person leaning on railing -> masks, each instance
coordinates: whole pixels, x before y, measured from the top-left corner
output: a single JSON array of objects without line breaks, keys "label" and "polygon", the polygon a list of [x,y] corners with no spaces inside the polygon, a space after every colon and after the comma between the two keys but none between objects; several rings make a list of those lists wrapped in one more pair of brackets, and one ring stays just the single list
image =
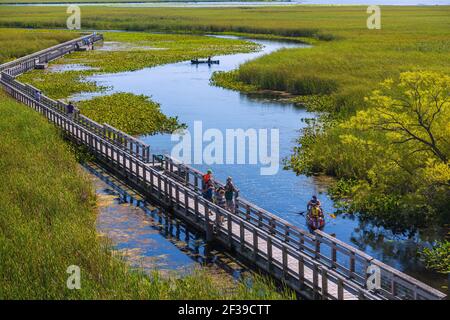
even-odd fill
[{"label": "person leaning on railing", "polygon": [[232,177],[228,177],[226,181],[225,189],[225,193],[226,205],[227,209],[233,213],[235,213],[236,207],[235,203],[235,199],[236,197],[237,199],[239,190],[236,188],[232,180]]},{"label": "person leaning on railing", "polygon": [[73,118],[74,113],[75,109],[74,104],[73,106],[72,102],[69,102],[66,106],[66,112],[68,117],[72,120]]}]

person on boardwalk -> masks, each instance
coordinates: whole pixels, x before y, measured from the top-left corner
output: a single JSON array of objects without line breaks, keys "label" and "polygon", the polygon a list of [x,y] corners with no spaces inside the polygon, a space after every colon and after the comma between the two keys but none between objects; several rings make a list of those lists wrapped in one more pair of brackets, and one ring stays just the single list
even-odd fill
[{"label": "person on boardwalk", "polygon": [[202,191],[203,193],[206,192],[208,182],[212,179],[213,175],[212,170],[210,169],[208,169],[206,174],[202,176]]},{"label": "person on boardwalk", "polygon": [[226,204],[225,191],[223,187],[219,187],[216,192],[216,194],[215,203],[220,207],[224,209],[226,209]]},{"label": "person on boardwalk", "polygon": [[38,102],[42,101],[41,100],[41,92],[38,90],[36,90],[35,93],[35,100]]},{"label": "person on boardwalk", "polygon": [[235,212],[235,204],[234,200],[235,194],[239,193],[238,192],[238,190],[234,185],[234,184],[232,180],[232,177],[228,177],[226,181],[225,189],[225,193],[226,205],[227,209],[233,213]]},{"label": "person on boardwalk", "polygon": [[69,102],[66,107],[67,114],[70,119],[73,119],[73,116],[75,108],[73,104],[71,103],[73,102]]},{"label": "person on boardwalk", "polygon": [[[216,193],[215,202],[218,206],[226,210],[226,206],[225,191],[223,187],[219,187]],[[219,214],[218,219],[219,217],[219,222],[222,223],[224,222],[224,216],[221,214]]]},{"label": "person on boardwalk", "polygon": [[203,191],[203,196],[206,200],[213,201],[214,191],[214,184],[212,180],[211,179],[206,182],[205,187]]}]

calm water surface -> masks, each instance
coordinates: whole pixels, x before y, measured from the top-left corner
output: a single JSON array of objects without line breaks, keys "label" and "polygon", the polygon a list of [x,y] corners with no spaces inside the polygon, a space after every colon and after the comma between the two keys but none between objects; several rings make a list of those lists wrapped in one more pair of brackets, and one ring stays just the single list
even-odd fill
[{"label": "calm water surface", "polygon": [[[246,61],[283,48],[302,47],[309,51],[307,46],[287,42],[251,40],[263,46],[259,52],[214,57],[221,60],[219,65],[193,65],[188,61],[123,73],[95,76],[89,79],[112,88],[110,92],[128,92],[147,95],[161,104],[162,111],[167,115],[176,116],[192,130],[194,121],[203,120],[203,129],[216,128],[225,133],[226,129],[256,129],[277,128],[280,133],[280,159],[289,155],[304,124],[301,119],[314,117],[315,115],[293,105],[260,98],[256,99],[233,91],[213,86],[209,83],[213,71],[229,71]],[[283,170],[281,165],[277,174],[270,176],[261,176],[259,165],[213,165],[207,166],[195,165],[200,169],[212,168],[216,177],[223,181],[230,174],[241,191],[241,195],[297,226],[305,229],[305,218],[297,213],[304,210],[307,202],[313,194],[318,194],[326,213],[334,213],[333,202],[326,192],[327,182],[313,177],[297,176],[292,172]],[[369,254],[438,288],[446,283],[445,277],[438,276],[425,270],[416,255],[418,236],[394,235],[380,227],[359,221],[358,217],[342,214],[334,219],[327,216],[326,232],[335,234],[340,239],[355,246]],[[140,137],[151,146],[153,153],[170,153],[175,142],[170,142],[170,135],[157,135]]]}]

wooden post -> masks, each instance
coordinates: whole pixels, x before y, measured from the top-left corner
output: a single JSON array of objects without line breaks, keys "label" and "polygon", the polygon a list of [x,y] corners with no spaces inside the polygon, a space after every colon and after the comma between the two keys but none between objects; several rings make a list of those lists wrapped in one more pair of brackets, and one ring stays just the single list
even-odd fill
[{"label": "wooden post", "polygon": [[272,217],[269,223],[270,227],[270,234],[274,235],[275,233],[275,219],[273,218]]},{"label": "wooden post", "polygon": [[316,259],[320,259],[320,236],[317,234],[315,234],[315,257]]},{"label": "wooden post", "polygon": [[261,227],[262,227],[262,222],[263,218],[262,217],[262,213],[259,211],[257,211],[258,219],[258,226]]},{"label": "wooden post", "polygon": [[185,212],[186,216],[188,215],[189,211],[189,197],[188,190],[186,189],[184,189],[184,198]]},{"label": "wooden post", "polygon": [[350,272],[349,276],[350,278],[354,278],[355,266],[355,253],[352,251],[350,254],[350,261],[349,272]]},{"label": "wooden post", "polygon": [[198,185],[199,184],[198,177],[196,174],[194,177],[194,187],[197,192],[199,190]]},{"label": "wooden post", "polygon": [[268,236],[267,239],[266,243],[267,245],[267,259],[269,273],[271,271],[272,267],[272,240],[270,236]]},{"label": "wooden post", "polygon": [[337,286],[338,300],[344,300],[344,294],[343,281],[340,277],[337,281]]},{"label": "wooden post", "polygon": [[179,187],[177,183],[175,186],[175,192],[176,204],[176,208],[179,209],[180,207],[179,191]]},{"label": "wooden post", "polygon": [[282,262],[283,276],[286,280],[288,273],[288,261],[287,250],[285,245],[283,245],[282,248]]},{"label": "wooden post", "polygon": [[256,262],[258,255],[258,238],[257,229],[255,228],[253,228],[253,254],[255,262]]},{"label": "wooden post", "polygon": [[322,275],[321,273],[322,279],[322,300],[328,300],[328,274],[326,269],[322,268]]},{"label": "wooden post", "polygon": [[304,286],[304,261],[303,256],[299,256],[298,263],[298,269],[299,283],[299,287],[301,290]]},{"label": "wooden post", "polygon": [[314,263],[313,266],[313,299],[317,300],[317,299],[319,295],[318,276],[318,273],[319,271],[318,267],[316,263]]},{"label": "wooden post", "polygon": [[285,242],[289,242],[289,237],[290,235],[289,230],[289,226],[286,225],[285,228]]},{"label": "wooden post", "polygon": [[240,246],[242,251],[244,251],[245,247],[245,232],[243,220],[242,222],[241,220],[239,225],[240,227]]},{"label": "wooden post", "polygon": [[209,217],[209,210],[207,201],[204,202],[205,218],[205,224],[206,242],[212,242],[214,238],[213,227],[213,225]]},{"label": "wooden post", "polygon": [[197,223],[200,219],[199,215],[199,202],[198,204],[199,200],[198,195],[195,195],[194,198],[194,212],[196,219]]},{"label": "wooden post", "polygon": [[232,232],[232,215],[233,214],[229,213],[227,215],[227,222],[228,240],[228,244],[230,249],[231,249],[233,245]]},{"label": "wooden post", "polygon": [[185,185],[188,186],[189,186],[189,172],[186,168],[185,177]]},{"label": "wooden post", "polygon": [[331,254],[332,266],[330,267],[335,268],[337,268],[337,248],[336,248],[337,246],[335,242],[332,242]]}]

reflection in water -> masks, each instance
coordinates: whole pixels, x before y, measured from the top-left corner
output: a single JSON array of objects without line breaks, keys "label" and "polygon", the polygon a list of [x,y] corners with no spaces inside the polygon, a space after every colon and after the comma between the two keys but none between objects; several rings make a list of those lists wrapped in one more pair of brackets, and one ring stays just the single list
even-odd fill
[{"label": "reflection in water", "polygon": [[[142,69],[137,71],[93,76],[88,79],[110,88],[110,92],[128,92],[150,96],[161,105],[162,112],[169,116],[176,116],[192,130],[194,121],[203,121],[203,130],[210,128],[218,129],[223,133],[227,129],[278,129],[280,134],[280,160],[289,156],[301,129],[306,125],[303,119],[315,117],[314,113],[309,112],[292,104],[275,101],[270,98],[252,97],[211,85],[210,80],[213,71],[227,71],[235,69],[243,62],[283,48],[301,48],[308,51],[308,46],[287,42],[260,40],[251,40],[263,46],[261,50],[257,52],[219,56],[213,58],[221,60],[219,65],[201,65],[194,66],[188,61]],[[280,169],[277,174],[263,177],[260,173],[261,165],[214,164],[210,165],[194,165],[204,171],[208,168],[213,168],[215,177],[224,181],[230,174],[244,197],[299,227],[306,229],[305,218],[297,213],[305,210],[306,204],[313,194],[317,194],[322,202],[327,221],[325,231],[336,236],[340,240],[353,244],[370,255],[408,273],[412,273],[420,269],[422,280],[438,287],[445,284],[434,273],[424,270],[418,259],[412,257],[419,244],[423,246],[425,238],[393,235],[388,231],[368,222],[361,222],[358,216],[352,216],[347,214],[331,215],[335,210],[333,201],[326,192],[327,179],[314,177],[296,176],[292,171],[280,170],[284,166],[280,162]],[[170,153],[176,142],[171,141],[169,134],[141,137],[144,141],[151,145],[152,152],[158,154]],[[91,95],[79,95],[78,98],[88,97]],[[385,245],[391,242],[396,245]]]},{"label": "reflection in water", "polygon": [[406,231],[406,235],[393,234],[382,227],[375,227],[369,223],[360,221],[359,227],[354,230],[350,239],[351,243],[363,251],[367,252],[375,248],[383,254],[379,259],[389,265],[402,270],[412,276],[440,290],[445,292],[448,284],[448,278],[446,275],[430,271],[426,269],[418,254],[418,244],[427,245],[426,241],[433,241],[438,233],[439,234],[444,230],[422,230],[419,236],[418,232],[410,234]]},{"label": "reflection in water", "polygon": [[221,249],[206,244],[200,234],[169,214],[165,211],[147,202],[139,195],[129,189],[99,167],[93,164],[84,166],[91,173],[97,196],[97,203],[99,210],[97,221],[97,231],[111,240],[115,249],[122,254],[132,266],[142,268],[145,272],[150,272],[156,269],[164,274],[170,274],[178,276],[191,272],[199,265],[205,266],[209,273],[226,277],[237,280],[244,274],[248,272],[246,268],[224,253]]}]

